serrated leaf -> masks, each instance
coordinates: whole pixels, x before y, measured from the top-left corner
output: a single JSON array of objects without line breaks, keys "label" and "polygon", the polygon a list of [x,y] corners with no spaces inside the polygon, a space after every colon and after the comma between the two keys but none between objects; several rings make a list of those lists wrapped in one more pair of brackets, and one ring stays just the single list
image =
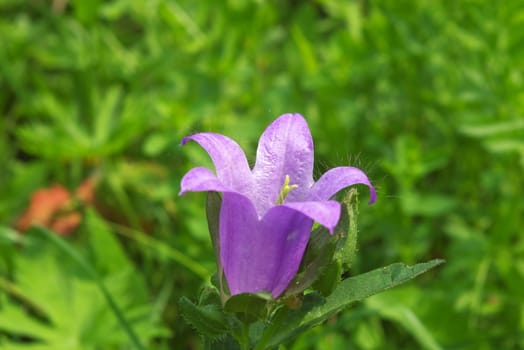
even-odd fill
[{"label": "serrated leaf", "polygon": [[229,332],[228,322],[226,316],[219,305],[212,304],[204,305],[197,305],[193,303],[186,297],[182,297],[179,302],[182,315],[186,321],[194,327],[198,332],[207,337],[212,339],[220,337]]},{"label": "serrated leaf", "polygon": [[397,263],[346,279],[340,283],[333,293],[326,298],[321,297],[315,293],[310,294],[305,297],[303,307],[295,311],[288,311],[282,308],[281,313],[289,313],[279,320],[279,326],[268,328],[270,334],[263,334],[264,344],[260,344],[261,348],[269,348],[290,340],[304,331],[324,321],[353,303],[406,282],[443,263],[442,259],[436,259],[431,261],[410,266],[401,263]]}]

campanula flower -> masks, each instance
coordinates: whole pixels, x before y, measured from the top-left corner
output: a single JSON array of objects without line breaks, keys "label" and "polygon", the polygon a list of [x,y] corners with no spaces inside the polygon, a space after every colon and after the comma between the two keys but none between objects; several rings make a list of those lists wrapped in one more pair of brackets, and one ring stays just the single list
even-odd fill
[{"label": "campanula flower", "polygon": [[313,176],[314,148],[310,130],[304,118],[298,114],[284,114],[275,120],[264,132],[259,140],[255,164],[252,170],[243,151],[237,143],[224,135],[212,133],[199,133],[183,138],[182,145],[191,139],[206,150],[214,164],[215,172],[203,167],[192,168],[182,179],[180,194],[190,191],[210,191],[223,192],[219,220],[219,243],[220,259],[231,294],[269,292],[276,298],[284,291],[297,272],[309,239],[312,226],[315,221],[324,226],[332,233],[339,220],[341,204],[331,199],[340,189],[356,184],[368,185],[371,195],[370,204],[376,200],[376,192],[365,173],[355,167],[337,167],[326,172],[315,183]]}]

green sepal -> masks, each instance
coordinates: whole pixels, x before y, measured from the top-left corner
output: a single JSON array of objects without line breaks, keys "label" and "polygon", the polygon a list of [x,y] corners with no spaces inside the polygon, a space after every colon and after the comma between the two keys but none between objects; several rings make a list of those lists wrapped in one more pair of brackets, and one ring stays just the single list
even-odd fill
[{"label": "green sepal", "polygon": [[224,310],[227,312],[235,313],[238,318],[244,322],[251,323],[257,320],[264,319],[267,317],[268,309],[268,303],[274,301],[270,293],[256,293],[252,294],[248,293],[242,293],[229,297],[224,306]]},{"label": "green sepal", "polygon": [[310,287],[317,288],[324,295],[328,295],[330,290],[334,289],[340,280],[340,275],[350,267],[356,253],[357,231],[356,219],[357,211],[357,201],[358,193],[355,189],[351,189],[345,196],[342,202],[341,212],[341,216],[333,234],[323,227],[319,227],[313,231],[298,272],[285,291],[283,296],[287,297],[301,293]]},{"label": "green sepal", "polygon": [[323,227],[320,227],[313,231],[301,264],[299,270],[284,292],[283,296],[287,297],[301,293],[313,285],[313,284],[324,272],[331,262],[336,248],[338,238],[329,234],[328,230]]},{"label": "green sepal", "polygon": [[323,274],[317,279],[313,285],[313,289],[317,291],[323,296],[327,296],[331,294],[335,289],[341,281],[342,267],[342,262],[338,260],[333,260],[325,269]]},{"label": "green sepal", "polygon": [[335,231],[335,233],[339,238],[337,242],[337,247],[333,258],[340,261],[344,272],[348,271],[351,267],[355,258],[357,251],[358,229],[357,225],[358,209],[358,193],[357,189],[353,188],[346,193],[342,202],[341,215],[339,222]]},{"label": "green sepal", "polygon": [[219,295],[217,290],[215,287],[211,286],[205,286],[201,292],[199,298],[198,306],[199,305],[209,305],[207,304],[221,305],[220,295]]},{"label": "green sepal", "polygon": [[206,208],[206,215],[213,248],[215,255],[217,269],[217,273],[212,278],[212,282],[220,292],[220,296],[223,305],[230,295],[230,294],[228,285],[223,272],[223,267],[220,260],[220,251],[219,228],[219,219],[222,200],[219,193],[211,191],[207,193]]},{"label": "green sepal", "polygon": [[219,240],[219,219],[221,204],[221,197],[219,193],[210,191],[207,193],[206,204],[206,215],[212,244],[215,254],[217,269],[219,272],[222,267],[220,261],[219,255],[220,251]]}]

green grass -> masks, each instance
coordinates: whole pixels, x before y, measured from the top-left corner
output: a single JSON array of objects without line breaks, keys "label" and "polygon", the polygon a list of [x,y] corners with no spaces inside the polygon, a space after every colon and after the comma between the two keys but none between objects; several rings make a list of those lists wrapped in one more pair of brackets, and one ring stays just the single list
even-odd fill
[{"label": "green grass", "polygon": [[[123,310],[142,345],[155,349],[202,349],[198,336],[180,317],[177,301],[183,296],[195,299],[215,263],[205,220],[205,195],[178,196],[180,178],[190,167],[211,163],[198,147],[179,148],[181,137],[196,131],[215,131],[237,139],[253,162],[257,138],[269,122],[284,112],[300,112],[308,120],[316,143],[316,175],[335,165],[355,165],[366,171],[379,191],[377,204],[360,206],[359,248],[353,267],[354,275],[399,261],[412,264],[437,258],[445,259],[447,264],[405,286],[365,300],[287,345],[285,349],[516,349],[524,347],[524,199],[524,5],[518,0],[495,2],[478,0],[450,1],[224,1],[114,0],[38,1],[0,0],[0,161],[0,314],[1,349],[28,349],[27,344],[57,346],[56,339],[67,336],[66,328],[76,329],[77,349],[113,349],[132,346],[92,279],[46,242],[38,253],[11,230],[34,190],[59,183],[73,190],[87,177],[97,173],[96,213],[85,212],[83,224],[66,240],[95,269],[120,307],[134,305],[141,309]],[[114,239],[118,254],[93,241],[100,227]],[[40,296],[44,294],[70,296],[72,302],[59,305]],[[47,266],[48,280],[60,280],[63,290],[48,287],[39,265]],[[110,332],[95,327],[99,319],[119,331]],[[119,274],[111,261],[124,263],[128,272]],[[361,190],[361,203],[367,202],[367,191]],[[27,327],[11,327],[17,319]],[[32,285],[28,277],[39,279]]]}]

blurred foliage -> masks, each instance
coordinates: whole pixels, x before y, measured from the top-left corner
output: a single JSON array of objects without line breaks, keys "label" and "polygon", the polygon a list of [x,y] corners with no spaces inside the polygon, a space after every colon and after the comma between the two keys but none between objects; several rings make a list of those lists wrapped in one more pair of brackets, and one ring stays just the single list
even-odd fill
[{"label": "blurred foliage", "polygon": [[86,247],[95,267],[80,265],[72,259],[64,259],[64,252],[56,249],[49,240],[43,241],[37,230],[31,231],[31,238],[26,238],[24,250],[17,253],[13,258],[14,272],[13,281],[6,279],[0,279],[0,288],[11,296],[3,295],[2,306],[0,310],[0,327],[6,335],[0,345],[2,349],[74,349],[115,348],[129,342],[126,332],[106,301],[91,273],[96,269],[100,275],[101,281],[122,316],[143,339],[166,336],[170,333],[156,325],[159,316],[148,304],[148,297],[142,276],[134,273],[132,264],[125,255],[118,242],[101,219],[94,212],[89,211],[84,223],[90,233]]},{"label": "blurred foliage", "polygon": [[[105,257],[122,287],[132,282],[136,289],[107,285],[119,302],[147,307],[145,314],[158,315],[150,331],[137,331],[140,338],[156,349],[201,349],[200,340],[180,317],[177,300],[184,295],[194,299],[215,267],[205,219],[203,194],[177,196],[181,175],[195,164],[210,162],[198,147],[178,148],[181,137],[202,130],[224,133],[239,141],[253,160],[258,135],[271,120],[285,112],[300,112],[308,119],[316,144],[317,173],[348,163],[365,169],[379,190],[379,201],[371,207],[361,206],[359,253],[352,267],[356,274],[400,260],[409,263],[441,257],[449,261],[444,267],[407,286],[369,299],[286,346],[291,349],[516,349],[524,347],[524,197],[524,4],[518,0],[405,1],[367,0],[266,1],[74,0],[0,0],[0,161],[0,221],[3,225],[0,240],[0,348],[23,347],[44,335],[13,327],[16,317],[33,323],[33,303],[47,311],[55,333],[83,340],[82,346],[118,346],[126,341],[118,332],[99,338],[81,338],[87,323],[70,323],[71,310],[55,299],[66,292],[87,321],[100,311],[101,322],[113,328],[114,321],[94,287],[64,260],[45,244],[35,252],[29,243],[20,244],[11,229],[35,190],[59,183],[72,190],[93,173],[100,177],[95,207],[107,232],[114,236],[136,273],[126,277],[124,265]],[[97,229],[90,228],[85,215],[84,224],[67,240],[95,264],[101,260],[87,253]],[[7,286],[13,286],[29,301],[29,305]],[[47,292],[55,294],[47,300],[33,299]],[[64,289],[52,285],[57,278]]]}]

